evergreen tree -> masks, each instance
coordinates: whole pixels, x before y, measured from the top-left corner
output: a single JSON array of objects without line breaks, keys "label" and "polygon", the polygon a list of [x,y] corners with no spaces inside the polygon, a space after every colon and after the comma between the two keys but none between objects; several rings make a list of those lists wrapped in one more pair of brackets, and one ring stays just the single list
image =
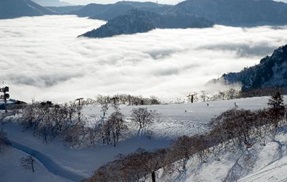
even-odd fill
[{"label": "evergreen tree", "polygon": [[274,95],[273,94],[269,100],[268,105],[270,106],[270,110],[269,110],[271,115],[273,119],[273,121],[272,121],[276,128],[278,126],[278,122],[282,119],[283,119],[285,113],[285,109],[283,97],[279,91],[276,91]]}]

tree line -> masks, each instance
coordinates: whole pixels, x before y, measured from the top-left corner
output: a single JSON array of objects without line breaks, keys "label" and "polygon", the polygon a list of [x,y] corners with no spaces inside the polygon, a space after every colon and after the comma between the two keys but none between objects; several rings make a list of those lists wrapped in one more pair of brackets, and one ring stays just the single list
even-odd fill
[{"label": "tree line", "polygon": [[[131,121],[138,129],[137,135],[146,135],[147,131],[146,128],[155,121],[158,114],[157,112],[143,107],[134,108],[128,116],[125,116],[120,112],[119,102],[110,102],[104,97],[103,97],[97,101],[100,103],[101,111],[100,119],[96,119],[93,126],[87,126],[87,117],[83,115],[83,105],[79,105],[78,103],[72,103],[60,105],[49,102],[35,102],[31,104],[27,104],[22,107],[18,120],[22,127],[26,130],[32,131],[33,136],[41,138],[45,144],[57,138],[63,141],[68,145],[73,147],[77,147],[100,144],[111,145],[116,146],[119,141],[126,135],[128,135],[129,129],[126,123],[126,117],[128,117]],[[111,109],[111,114],[107,116],[107,111]]]},{"label": "tree line", "polygon": [[155,97],[156,96],[151,96],[148,98],[140,96],[136,96],[128,94],[118,94],[116,95],[111,96],[105,95],[107,96],[102,95],[98,95],[95,99],[89,98],[84,100],[83,103],[84,105],[93,104],[101,104],[103,100],[104,100],[110,104],[115,103],[115,102],[121,105],[131,105],[129,106],[136,105],[134,106],[143,105],[157,105],[162,104],[162,103],[159,98]]}]

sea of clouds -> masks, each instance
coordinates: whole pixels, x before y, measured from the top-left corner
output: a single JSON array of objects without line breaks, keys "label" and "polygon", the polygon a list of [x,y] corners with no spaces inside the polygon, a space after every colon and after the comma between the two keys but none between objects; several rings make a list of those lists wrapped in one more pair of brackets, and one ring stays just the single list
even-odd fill
[{"label": "sea of clouds", "polygon": [[[10,86],[10,93],[11,97],[29,102],[33,99],[38,101],[47,100],[62,102],[73,100],[79,97],[94,98],[99,94],[107,95],[124,93],[136,95],[149,96],[153,95],[163,99],[185,98],[188,93],[204,90],[211,91],[205,85],[210,79],[219,78],[223,73],[239,71],[245,67],[252,66],[258,63],[262,57],[269,55],[278,47],[287,43],[287,27],[274,27],[238,28],[217,25],[212,28],[200,29],[157,29],[150,32],[132,35],[125,35],[102,39],[90,39],[77,36],[101,25],[106,22],[73,16],[44,16],[42,17],[28,17],[5,20],[0,20],[0,84]],[[213,88],[213,91],[219,90],[221,88]]]}]

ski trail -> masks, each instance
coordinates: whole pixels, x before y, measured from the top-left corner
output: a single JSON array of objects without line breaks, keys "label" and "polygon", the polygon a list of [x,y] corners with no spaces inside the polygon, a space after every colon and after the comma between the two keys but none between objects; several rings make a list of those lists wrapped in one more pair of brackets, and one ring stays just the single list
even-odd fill
[{"label": "ski trail", "polygon": [[7,140],[7,141],[11,147],[12,147],[28,154],[31,155],[43,164],[49,171],[55,175],[60,176],[64,178],[68,179],[72,181],[78,182],[83,180],[87,178],[88,177],[79,174],[75,171],[65,168],[61,166],[50,158],[44,154],[38,151],[11,140]]}]

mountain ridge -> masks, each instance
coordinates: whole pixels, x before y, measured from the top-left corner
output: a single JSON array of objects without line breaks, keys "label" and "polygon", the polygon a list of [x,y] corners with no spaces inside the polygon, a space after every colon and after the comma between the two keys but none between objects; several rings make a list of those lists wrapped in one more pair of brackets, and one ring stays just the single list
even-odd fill
[{"label": "mountain ridge", "polygon": [[287,4],[282,2],[277,2],[270,0],[186,0],[176,5],[165,12],[165,13],[170,14],[176,14],[180,13],[191,14],[203,17],[212,21],[219,24],[230,26],[249,26],[272,25],[282,25],[287,24]]},{"label": "mountain ridge", "polygon": [[34,2],[42,6],[48,7],[49,6],[59,7],[64,6],[70,6],[71,4],[57,0],[31,0]]},{"label": "mountain ridge", "polygon": [[284,45],[275,50],[274,51],[271,56],[267,56],[261,59],[260,63],[254,66],[247,68],[245,68],[241,71],[236,73],[232,72],[232,73],[225,74],[221,77],[227,84],[231,84],[238,83],[242,84],[242,91],[248,91],[256,89],[267,88],[274,88],[278,87],[280,88],[287,89],[287,45]]},{"label": "mountain ridge", "polygon": [[111,37],[116,35],[140,33],[147,32],[156,28],[202,28],[214,26],[213,22],[212,22],[203,18],[190,15],[163,15],[152,12],[139,10],[137,9],[133,9],[127,13],[119,16],[109,21],[104,25],[95,30],[89,31],[79,36],[82,36],[92,38],[98,38]]},{"label": "mountain ridge", "polygon": [[125,1],[121,1],[113,4],[100,4],[92,3],[85,6],[78,10],[69,12],[68,14],[74,14],[81,17],[88,17],[92,19],[98,19],[107,21],[112,19],[120,15],[127,13],[132,10],[134,9],[138,9],[152,12],[161,13],[165,11],[171,7],[170,5],[165,5],[149,2],[139,2]]},{"label": "mountain ridge", "polygon": [[1,0],[0,5],[0,19],[5,19],[16,18],[24,16],[34,16],[51,15],[56,14],[55,12],[39,5],[36,3],[30,0]]}]

